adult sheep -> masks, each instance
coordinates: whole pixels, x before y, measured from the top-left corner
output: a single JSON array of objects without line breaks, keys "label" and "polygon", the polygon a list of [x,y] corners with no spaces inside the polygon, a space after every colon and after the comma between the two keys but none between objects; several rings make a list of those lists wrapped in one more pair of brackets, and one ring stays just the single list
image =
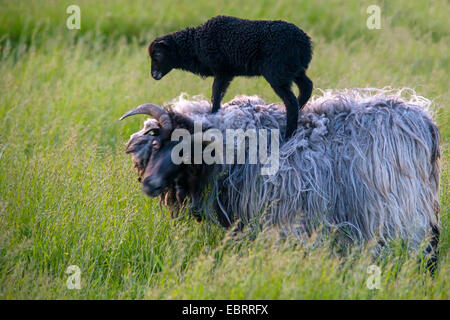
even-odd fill
[{"label": "adult sheep", "polygon": [[319,228],[327,230],[338,227],[348,239],[365,241],[375,239],[382,244],[398,237],[416,246],[429,235],[433,235],[430,244],[435,249],[439,235],[438,220],[439,156],[439,132],[427,111],[430,101],[411,92],[408,99],[402,97],[402,91],[367,89],[355,89],[338,92],[326,92],[320,97],[313,98],[300,116],[296,135],[282,144],[279,150],[279,170],[273,175],[261,175],[262,164],[184,164],[176,165],[171,160],[171,153],[177,143],[169,138],[175,128],[184,128],[193,134],[193,122],[201,122],[203,129],[214,128],[224,132],[228,129],[279,129],[282,133],[285,129],[285,114],[277,105],[267,104],[258,97],[239,96],[228,103],[217,114],[210,114],[211,103],[200,99],[189,101],[182,97],[172,103],[167,111],[155,105],[143,105],[127,113],[124,117],[145,112],[155,118],[147,120],[143,129],[131,136],[125,151],[131,154],[146,193],[151,196],[159,196],[172,211],[179,211],[186,203],[193,216],[218,222],[226,228],[238,220],[245,224],[255,222],[279,226],[303,239]]}]

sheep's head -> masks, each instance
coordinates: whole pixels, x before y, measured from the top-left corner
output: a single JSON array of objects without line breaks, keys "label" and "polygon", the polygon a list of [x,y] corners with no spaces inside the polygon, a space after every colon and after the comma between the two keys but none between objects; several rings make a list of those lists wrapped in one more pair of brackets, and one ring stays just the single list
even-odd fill
[{"label": "sheep's head", "polygon": [[132,135],[126,147],[126,152],[132,155],[134,165],[138,172],[139,177],[138,180],[142,182],[143,189],[146,194],[152,197],[158,196],[169,186],[180,170],[180,166],[173,163],[170,158],[172,149],[175,142],[170,141],[170,135],[172,131],[172,122],[168,113],[161,107],[151,104],[144,104],[132,110],[124,115],[121,119],[137,114],[146,114],[155,118],[147,120],[142,130]]},{"label": "sheep's head", "polygon": [[193,130],[193,124],[190,119],[172,111],[167,111],[160,107],[152,104],[144,104],[126,113],[121,120],[129,116],[137,114],[147,114],[154,118],[146,120],[143,129],[133,134],[128,142],[126,146],[126,153],[131,154],[134,166],[137,170],[138,174],[138,179],[142,184],[143,191],[150,197],[160,196],[166,205],[179,207],[182,206],[186,197],[192,197],[199,189],[199,181],[202,181],[206,175],[206,166],[201,164],[199,165],[174,164],[171,157],[174,146],[180,142],[171,140],[170,136],[175,128],[182,128],[192,132]]},{"label": "sheep's head", "polygon": [[166,37],[155,39],[149,46],[148,51],[149,55],[151,59],[151,73],[152,77],[156,80],[160,80],[162,78],[173,69],[173,62],[175,58],[173,56],[173,50],[171,50],[171,43],[170,38]]}]

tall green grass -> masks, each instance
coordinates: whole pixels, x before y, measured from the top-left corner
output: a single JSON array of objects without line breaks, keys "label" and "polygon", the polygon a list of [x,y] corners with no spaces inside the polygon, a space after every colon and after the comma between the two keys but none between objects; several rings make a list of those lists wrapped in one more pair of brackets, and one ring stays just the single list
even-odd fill
[{"label": "tall green grass", "polygon": [[[447,15],[449,3],[438,1],[375,1],[382,8],[382,30],[366,29],[367,7],[374,1],[233,1],[115,1],[0,1],[0,299],[107,298],[292,299],[380,299],[389,298],[412,299],[448,299],[450,290],[448,250],[449,244],[449,110],[450,94],[448,90],[450,26]],[[441,261],[435,279],[419,269],[416,253],[395,248],[374,262],[367,248],[356,248],[350,255],[342,256],[326,245],[314,249],[279,239],[273,231],[264,232],[255,239],[245,232],[236,239],[219,227],[185,218],[173,222],[166,210],[142,194],[129,158],[122,150],[130,134],[140,129],[143,119],[138,117],[125,122],[116,121],[127,110],[143,102],[164,103],[183,93],[211,95],[211,79],[201,79],[191,74],[174,71],[158,82],[150,78],[146,46],[155,36],[200,23],[217,13],[257,19],[284,19],[296,23],[312,36],[314,43],[314,56],[308,73],[318,88],[379,87],[412,87],[420,94],[434,101],[434,118],[440,127],[443,147],[441,193]],[[228,100],[237,94],[259,95],[268,101],[280,101],[263,79],[241,79],[233,82],[224,100]],[[81,9],[81,30],[67,30],[65,8],[70,4],[78,4]],[[81,268],[82,290],[68,290],[66,268],[75,264]],[[368,265],[375,264],[381,268],[381,290],[369,290],[366,285]]]}]

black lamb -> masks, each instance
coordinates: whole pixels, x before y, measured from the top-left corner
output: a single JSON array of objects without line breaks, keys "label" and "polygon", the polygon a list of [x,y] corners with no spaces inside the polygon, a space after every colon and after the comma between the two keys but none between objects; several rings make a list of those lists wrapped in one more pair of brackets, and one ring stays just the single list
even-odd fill
[{"label": "black lamb", "polygon": [[[285,138],[289,138],[296,131],[298,116],[298,110],[304,106],[312,94],[313,83],[305,74],[312,57],[312,49],[310,37],[304,32],[293,24],[281,21],[258,20],[254,21],[225,16],[217,16],[194,28],[187,28],[156,39],[151,43],[148,49],[151,60],[151,74],[154,79],[159,80],[174,68],[189,71],[204,77],[213,76],[214,80],[212,90],[212,112],[217,112],[220,107],[220,103],[230,83],[235,76],[263,76],[283,101],[287,111],[287,123]],[[296,83],[299,88],[300,93],[297,99],[291,89],[292,82]]]}]

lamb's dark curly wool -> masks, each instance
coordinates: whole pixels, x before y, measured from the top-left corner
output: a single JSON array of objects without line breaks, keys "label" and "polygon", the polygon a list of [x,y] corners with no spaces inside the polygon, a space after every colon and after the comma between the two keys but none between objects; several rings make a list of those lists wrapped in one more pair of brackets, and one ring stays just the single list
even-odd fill
[{"label": "lamb's dark curly wool", "polygon": [[[313,86],[312,82],[305,74],[312,57],[312,48],[309,36],[293,24],[282,21],[269,21],[263,20],[255,21],[223,16],[216,16],[197,28],[188,28],[156,39],[149,47],[149,54],[152,60],[152,76],[158,81],[173,68],[189,71],[204,77],[214,76],[212,95],[212,112],[216,112],[220,107],[220,103],[230,83],[235,76],[263,76],[269,83],[277,94],[284,102],[287,112],[287,124],[286,137],[290,137],[296,128],[298,116],[298,107],[302,108],[310,98]],[[291,89],[292,82],[296,83],[300,91],[298,101]]]}]

